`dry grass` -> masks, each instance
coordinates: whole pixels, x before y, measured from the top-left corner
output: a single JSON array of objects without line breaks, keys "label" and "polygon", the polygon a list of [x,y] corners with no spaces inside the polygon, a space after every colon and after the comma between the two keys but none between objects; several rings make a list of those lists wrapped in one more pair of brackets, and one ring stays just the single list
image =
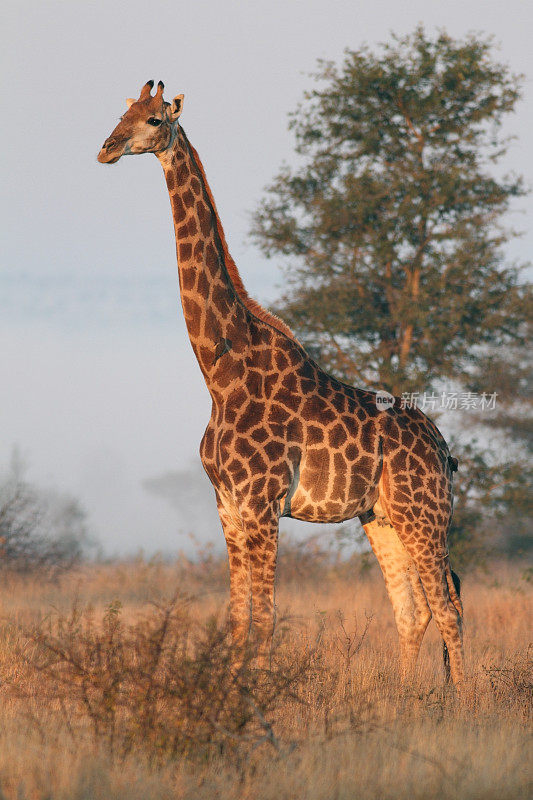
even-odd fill
[{"label": "dry grass", "polygon": [[3,611],[0,635],[1,708],[0,713],[0,798],[22,800],[109,800],[166,798],[267,800],[353,798],[520,798],[528,796],[529,730],[532,691],[530,636],[532,587],[517,568],[499,566],[487,574],[464,577],[468,687],[460,699],[443,685],[439,636],[431,625],[422,650],[417,680],[405,688],[398,681],[395,625],[379,572],[375,569],[361,573],[357,560],[340,563],[311,547],[283,552],[278,589],[278,622],[272,673],[262,673],[245,660],[239,672],[231,669],[225,620],[227,597],[225,564],[207,554],[197,565],[182,559],[173,564],[142,561],[85,567],[50,584],[8,577],[0,590]]}]

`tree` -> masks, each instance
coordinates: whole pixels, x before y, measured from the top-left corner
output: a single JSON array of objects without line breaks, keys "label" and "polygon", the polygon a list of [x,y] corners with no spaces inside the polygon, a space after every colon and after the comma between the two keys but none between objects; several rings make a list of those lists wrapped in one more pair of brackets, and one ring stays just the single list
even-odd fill
[{"label": "tree", "polygon": [[[375,54],[365,47],[357,51],[347,50],[342,65],[319,61],[317,83],[291,117],[299,163],[297,168],[283,167],[254,216],[251,236],[267,256],[283,256],[288,288],[276,309],[296,330],[312,354],[329,369],[351,383],[389,390],[395,394],[439,391],[445,386],[466,390],[496,391],[488,383],[487,365],[506,350],[520,351],[528,310],[529,289],[520,282],[520,267],[503,262],[503,245],[516,233],[501,224],[514,199],[526,193],[520,176],[498,177],[494,168],[507,151],[510,139],[502,134],[502,122],[520,98],[520,78],[494,59],[492,40],[473,35],[455,42],[443,31],[431,39],[420,26],[410,36],[394,39]],[[511,364],[500,363],[499,383],[511,383]],[[487,490],[486,479],[468,492],[480,502]],[[498,466],[488,458],[483,475]]]}]

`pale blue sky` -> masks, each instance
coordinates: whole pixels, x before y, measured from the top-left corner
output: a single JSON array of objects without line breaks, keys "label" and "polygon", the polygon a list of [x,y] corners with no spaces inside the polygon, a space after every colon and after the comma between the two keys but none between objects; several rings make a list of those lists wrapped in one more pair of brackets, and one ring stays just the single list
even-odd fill
[{"label": "pale blue sky", "polygon": [[[533,76],[530,36],[533,16],[529,2],[394,1],[316,0],[153,2],[6,2],[3,10],[2,83],[2,258],[0,278],[0,464],[6,463],[12,445],[18,443],[28,455],[34,480],[77,493],[89,511],[92,527],[108,551],[172,549],[183,545],[186,525],[168,505],[143,491],[142,480],[186,465],[194,457],[209,414],[208,396],[189,348],[179,306],[174,246],[168,199],[159,164],[152,156],[124,159],[112,168],[97,164],[95,154],[125,108],[125,97],[135,96],[147,78],[165,81],[167,98],[185,91],[183,126],[202,156],[232,251],[251,294],[266,302],[275,297],[282,277],[277,264],[267,261],[246,240],[250,212],[283,160],[292,161],[292,140],[286,117],[301,98],[318,57],[340,59],[344,48],[386,40],[390,30],[406,34],[422,21],[429,30],[442,26],[458,37],[473,29],[494,34],[501,44],[500,57],[518,71]],[[533,184],[530,133],[533,126],[533,95],[530,77],[525,84],[525,98],[507,128],[520,137],[508,156],[506,167],[520,172]],[[528,233],[508,250],[512,257],[527,261],[532,249],[532,198],[519,202],[526,213],[514,222]],[[200,533],[222,543],[219,529]]]}]

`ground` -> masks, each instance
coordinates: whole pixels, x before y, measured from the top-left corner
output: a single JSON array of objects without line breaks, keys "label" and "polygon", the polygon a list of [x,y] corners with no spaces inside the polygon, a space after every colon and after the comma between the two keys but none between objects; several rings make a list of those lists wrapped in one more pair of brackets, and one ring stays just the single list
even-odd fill
[{"label": "ground", "polygon": [[183,558],[169,564],[159,560],[87,565],[56,578],[3,576],[0,598],[3,610],[0,634],[0,798],[22,800],[155,800],[160,798],[268,800],[354,798],[478,798],[499,800],[527,797],[530,777],[531,661],[528,649],[533,588],[523,567],[497,564],[463,576],[467,686],[462,697],[444,688],[440,640],[432,623],[421,653],[419,675],[404,688],[399,683],[395,626],[379,571],[355,557],[348,561],[332,559],[313,545],[306,547],[287,546],[282,554],[277,591],[278,621],[271,676],[245,665],[237,678],[228,665],[228,643],[224,624],[228,594],[225,561],[208,555],[195,564]]}]

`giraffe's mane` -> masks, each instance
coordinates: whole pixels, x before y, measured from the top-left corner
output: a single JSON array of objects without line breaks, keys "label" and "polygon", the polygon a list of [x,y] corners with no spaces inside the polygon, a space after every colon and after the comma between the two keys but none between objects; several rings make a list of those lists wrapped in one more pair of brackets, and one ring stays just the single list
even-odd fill
[{"label": "giraffe's mane", "polygon": [[255,300],[248,295],[237,267],[229,251],[224,232],[210,187],[208,183],[203,165],[197,151],[185,136],[188,145],[200,174],[201,179],[214,213],[218,235],[221,245],[225,267],[235,292],[245,307],[256,317],[274,328],[299,344],[298,339],[286,323],[274,314],[266,310]]}]

